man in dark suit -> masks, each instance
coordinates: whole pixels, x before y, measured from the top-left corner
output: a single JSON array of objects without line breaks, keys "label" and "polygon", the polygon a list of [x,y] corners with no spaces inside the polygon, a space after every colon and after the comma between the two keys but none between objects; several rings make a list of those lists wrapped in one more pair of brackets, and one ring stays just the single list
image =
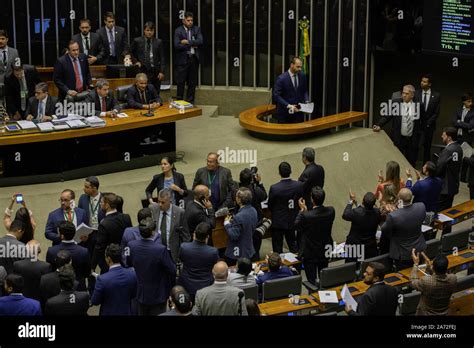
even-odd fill
[{"label": "man in dark suit", "polygon": [[39,301],[25,297],[22,293],[24,286],[24,280],[21,275],[13,274],[9,274],[5,280],[4,288],[5,296],[0,297],[0,314],[2,317],[9,316],[41,316],[41,309]]},{"label": "man in dark suit", "polygon": [[89,306],[89,295],[87,292],[74,290],[74,283],[75,275],[73,267],[69,265],[66,265],[60,269],[58,275],[59,279],[60,293],[57,295],[47,300],[45,306],[44,314],[48,316],[86,316]]},{"label": "man in dark suit", "polygon": [[0,83],[3,83],[5,78],[12,73],[12,67],[15,65],[21,65],[21,63],[17,49],[8,46],[9,37],[7,31],[1,28],[0,33]]},{"label": "man in dark suit", "polygon": [[115,118],[120,109],[120,107],[112,92],[109,88],[109,82],[104,79],[99,79],[96,84],[95,89],[96,90],[92,90],[86,98],[86,102],[94,103],[95,116]]},{"label": "man in dark suit", "polygon": [[52,247],[48,248],[46,259],[53,267],[53,269],[57,269],[57,265],[55,263],[56,254],[61,250],[66,250],[70,253],[72,260],[72,265],[75,271],[77,281],[79,282],[81,291],[86,289],[85,280],[91,275],[91,265],[90,256],[86,248],[76,244],[74,237],[76,230],[75,226],[71,222],[65,221],[59,225],[59,232],[61,243]]},{"label": "man in dark suit", "polygon": [[212,269],[219,258],[219,254],[217,249],[208,245],[207,245],[211,231],[210,226],[206,223],[203,222],[198,224],[194,232],[194,239],[191,243],[182,243],[179,253],[179,259],[182,263],[182,271],[177,283],[183,286],[189,293],[194,300],[196,291],[212,284],[214,280],[212,274]]},{"label": "man in dark suit", "polygon": [[119,245],[115,244],[110,244],[105,251],[105,259],[109,269],[107,273],[100,275],[97,279],[94,292],[91,301],[91,305],[100,305],[99,316],[118,315],[132,315],[132,300],[135,298],[137,289],[137,280],[134,268],[123,268],[120,263],[122,258],[122,251]]},{"label": "man in dark suit", "polygon": [[[48,299],[57,295],[60,293],[59,278],[59,271],[64,265],[71,264],[72,260],[69,252],[65,250],[60,250],[57,254],[55,258],[56,271],[50,272],[45,274],[41,276],[39,285],[39,289],[41,297],[41,305],[43,309],[45,304]],[[79,286],[78,282],[76,280],[75,285],[75,289]]]},{"label": "man in dark suit", "polygon": [[226,216],[224,223],[225,230],[229,237],[229,239],[225,253],[226,262],[230,267],[236,264],[238,259],[243,257],[249,259],[253,258],[255,251],[253,244],[253,232],[254,234],[258,221],[256,209],[251,205],[252,199],[252,192],[247,188],[239,188],[236,194],[236,201],[239,208],[238,212],[233,216],[230,214]]},{"label": "man in dark suit", "polygon": [[13,65],[13,73],[5,78],[5,88],[7,107],[7,113],[15,120],[20,120],[25,118],[27,114],[26,112],[29,98],[33,97],[35,93],[35,85],[41,82],[35,68],[31,69],[24,69],[23,65]]},{"label": "man in dark suit", "polygon": [[46,225],[45,232],[45,237],[53,242],[53,246],[59,244],[61,241],[58,229],[60,224],[65,221],[73,223],[76,228],[82,224],[82,223],[87,224],[87,214],[83,209],[74,207],[75,192],[69,189],[66,189],[62,191],[60,198],[61,207],[49,213]]},{"label": "man in dark suit", "polygon": [[136,83],[127,90],[127,103],[129,108],[136,109],[141,109],[145,110],[157,108],[163,104],[162,100],[158,92],[153,85],[149,84],[147,75],[143,73],[138,73],[136,76]]},{"label": "man in dark suit", "polygon": [[79,43],[80,54],[81,53],[85,54],[88,58],[87,59],[89,65],[97,64],[101,64],[103,60],[105,55],[105,51],[102,40],[97,33],[91,32],[91,25],[89,19],[81,19],[79,28],[81,32],[73,36],[71,39]]},{"label": "man in dark suit", "polygon": [[290,178],[291,172],[291,168],[290,164],[286,162],[282,162],[279,166],[279,174],[281,178],[280,182],[271,186],[269,191],[268,200],[268,209],[271,211],[272,221],[271,231],[272,235],[272,247],[274,252],[283,253],[283,237],[284,235],[290,252],[296,253],[297,249],[296,238],[295,234],[294,223],[297,213],[298,200],[303,196],[303,184]]},{"label": "man in dark suit", "polygon": [[235,187],[231,172],[230,170],[219,165],[219,154],[212,152],[207,155],[207,166],[198,169],[195,175],[192,188],[194,190],[197,185],[204,185],[209,188],[210,200],[215,211],[223,207],[233,207],[232,193]]},{"label": "man in dark suit", "polygon": [[415,100],[421,101],[420,118],[421,116],[421,131],[423,135],[423,164],[431,160],[431,147],[433,136],[436,126],[436,122],[440,112],[440,104],[441,98],[439,93],[431,89],[432,85],[432,78],[430,74],[422,74],[420,85],[422,89],[415,91]]},{"label": "man in dark suit", "polygon": [[181,208],[171,203],[171,191],[168,189],[162,189],[158,194],[159,214],[157,218],[157,224],[160,234],[161,244],[165,246],[169,251],[174,262],[178,264],[178,255],[181,243],[190,241],[191,239],[187,228],[184,209]]},{"label": "man in dark suit", "polygon": [[472,157],[466,158],[465,157],[466,165],[467,165],[469,169],[468,184],[470,194],[470,198],[471,200],[474,199],[474,154],[470,156]]},{"label": "man in dark suit", "polygon": [[194,200],[187,205],[185,211],[185,218],[188,231],[194,231],[200,223],[204,222],[210,226],[211,230],[216,227],[215,213],[210,200],[209,199],[209,190],[206,186],[202,185],[197,185],[194,189]]},{"label": "man in dark suit", "polygon": [[461,164],[462,166],[463,151],[457,140],[458,133],[456,129],[452,127],[448,127],[443,130],[442,137],[443,142],[446,146],[440,154],[437,163],[437,170],[436,175],[444,180],[438,204],[438,212],[452,207],[455,195],[459,192]]},{"label": "man in dark suit", "polygon": [[311,209],[312,205],[311,200],[311,191],[313,187],[318,186],[324,188],[325,171],[322,166],[315,163],[315,149],[308,147],[303,150],[302,157],[303,164],[305,165],[305,168],[298,180],[303,183],[303,191],[305,202],[308,208]]},{"label": "man in dark suit", "polygon": [[407,173],[407,180],[404,186],[411,190],[414,196],[413,201],[414,203],[418,202],[422,202],[425,206],[427,212],[438,212],[438,204],[439,198],[442,188],[443,182],[441,178],[436,176],[437,168],[436,164],[428,160],[422,168],[423,179],[421,177],[418,171],[416,171],[417,181],[413,186],[411,172],[408,168]]},{"label": "man in dark suit", "polygon": [[303,122],[303,114],[299,112],[300,108],[299,104],[309,101],[308,89],[306,77],[301,71],[303,64],[302,60],[298,57],[292,57],[289,70],[280,75],[276,80],[273,90],[273,99],[277,106],[277,117],[278,123],[296,123]]},{"label": "man in dark suit", "polygon": [[426,242],[421,230],[421,227],[426,216],[426,210],[423,203],[412,203],[413,194],[408,188],[404,188],[399,191],[398,198],[402,201],[403,207],[388,214],[385,222],[381,227],[382,235],[390,241],[389,257],[394,261],[395,267],[399,270],[411,267],[413,263],[411,256],[413,247],[418,252],[423,252],[426,248]]},{"label": "man in dark suit", "polygon": [[466,142],[472,144],[474,137],[474,109],[472,108],[473,102],[473,97],[471,93],[465,93],[461,98],[463,106],[455,111],[453,118],[453,126],[457,129],[458,143]]},{"label": "man in dark suit", "polygon": [[193,13],[189,12],[186,12],[183,19],[183,26],[179,26],[174,33],[174,46],[176,50],[175,64],[176,68],[177,97],[180,101],[184,99],[185,84],[187,84],[188,88],[186,96],[186,100],[191,103],[194,103],[195,95],[195,90],[198,80],[198,71],[200,60],[200,48],[203,44],[203,38],[200,28],[193,25]]},{"label": "man in dark suit", "polygon": [[130,253],[128,264],[135,268],[138,282],[137,294],[138,310],[138,315],[158,315],[162,313],[166,310],[166,301],[170,291],[175,282],[176,272],[176,266],[172,260],[170,254],[163,245],[155,243],[152,237],[156,230],[156,223],[151,217],[141,221],[139,226],[142,239],[134,240],[129,243]]},{"label": "man in dark suit", "polygon": [[[21,238],[24,232],[24,224],[19,220],[14,220],[11,224],[9,230],[4,237],[0,238],[0,249],[5,251],[17,249],[19,251],[26,251],[25,244],[20,241]],[[0,266],[3,266],[8,274],[13,273],[13,266],[15,262],[24,259],[19,254],[15,256],[9,253],[7,255],[3,255],[0,258]]]},{"label": "man in dark suit", "polygon": [[92,80],[86,55],[79,52],[79,44],[75,41],[71,40],[68,45],[68,53],[58,58],[54,67],[53,80],[58,89],[59,100],[62,101],[68,96],[74,97],[79,93],[88,90]]},{"label": "man in dark suit", "polygon": [[[350,199],[343,213],[342,218],[346,221],[351,221],[351,227],[348,235],[346,239],[346,245],[364,245],[364,258],[369,258],[377,256],[377,247],[376,234],[381,218],[379,209],[374,206],[376,202],[376,197],[372,192],[368,192],[365,194],[361,205],[357,206],[357,202],[355,194],[351,192],[350,195]],[[349,262],[354,261],[355,257],[353,256],[347,259]],[[355,204],[356,208],[352,208]]]},{"label": "man in dark suit", "polygon": [[29,251],[29,257],[23,260],[17,261],[13,264],[13,272],[24,277],[24,288],[23,292],[26,297],[35,299],[39,301],[41,300],[40,285],[40,280],[43,275],[51,271],[51,264],[37,259],[41,251],[40,244],[37,240],[30,240],[26,246]]},{"label": "man in dark suit", "polygon": [[335,211],[333,207],[329,206],[324,206],[325,194],[324,190],[319,187],[314,187],[311,193],[312,201],[314,208],[308,211],[303,198],[299,199],[298,203],[300,210],[294,221],[294,225],[297,230],[302,233],[302,248],[299,254],[303,259],[306,276],[309,282],[316,285],[316,278],[320,271],[328,266],[329,259],[326,253],[328,244],[331,247],[333,243],[332,234],[332,228],[335,217]]},{"label": "man in dark suit", "polygon": [[155,27],[153,23],[149,21],[144,24],[144,35],[134,39],[131,45],[131,53],[132,57],[141,71],[147,75],[149,81],[155,88],[159,94],[160,92],[161,82],[164,78],[165,63],[164,56],[162,39],[154,38],[155,32]]},{"label": "man in dark suit", "polygon": [[398,304],[398,296],[399,292],[397,288],[386,284],[383,280],[387,271],[383,264],[376,262],[370,262],[364,273],[364,283],[370,286],[369,288],[359,299],[356,312],[350,305],[346,304],[345,311],[351,316],[395,316]]},{"label": "man in dark suit", "polygon": [[105,25],[95,31],[100,37],[102,41],[104,47],[105,53],[103,61],[104,64],[123,64],[124,57],[129,53],[129,49],[128,42],[125,29],[119,26],[115,26],[115,15],[111,12],[106,12],[103,17]]},{"label": "man in dark suit", "polygon": [[43,122],[47,122],[52,120],[52,116],[56,114],[56,104],[59,98],[49,95],[47,82],[42,82],[37,84],[35,88],[35,95],[28,100],[27,108],[26,113],[26,120],[31,121]]},{"label": "man in dark suit", "polygon": [[418,149],[421,126],[419,101],[414,98],[415,89],[411,84],[403,87],[402,99],[400,99],[388,104],[394,106],[387,109],[387,115],[383,115],[373,127],[374,132],[379,132],[383,126],[392,121],[392,132],[391,137],[394,144],[411,164],[411,165],[415,167],[418,154]]},{"label": "man in dark suit", "polygon": [[100,208],[106,212],[104,219],[99,223],[95,247],[92,259],[92,270],[95,270],[96,266],[99,265],[101,269],[101,273],[104,273],[108,271],[108,267],[105,261],[105,250],[107,246],[113,243],[116,244],[120,244],[125,229],[132,226],[129,215],[118,212],[117,209],[118,200],[116,195],[112,193],[105,193],[101,199]]}]

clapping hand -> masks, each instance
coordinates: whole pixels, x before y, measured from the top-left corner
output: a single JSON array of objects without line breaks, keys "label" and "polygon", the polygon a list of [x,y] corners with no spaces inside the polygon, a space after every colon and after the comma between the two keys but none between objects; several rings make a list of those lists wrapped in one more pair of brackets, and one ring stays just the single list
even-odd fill
[{"label": "clapping hand", "polygon": [[307,207],[305,203],[305,201],[303,197],[302,197],[298,200],[298,204],[300,208],[300,212],[304,212],[307,211]]},{"label": "clapping hand", "polygon": [[419,264],[419,253],[416,253],[416,251],[414,247],[412,250],[412,259],[414,263],[415,266],[418,266]]}]

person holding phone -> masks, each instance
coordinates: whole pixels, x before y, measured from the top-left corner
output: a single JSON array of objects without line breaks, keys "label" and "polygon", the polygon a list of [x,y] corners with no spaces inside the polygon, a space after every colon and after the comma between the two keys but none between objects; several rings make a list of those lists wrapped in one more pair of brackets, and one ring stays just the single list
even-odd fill
[{"label": "person holding phone", "polygon": [[185,220],[189,231],[195,231],[196,227],[202,222],[206,223],[210,225],[212,229],[215,228],[215,214],[212,205],[211,201],[209,200],[210,196],[208,187],[204,185],[197,185],[194,189],[194,200],[191,202],[189,202],[185,210]]},{"label": "person holding phone", "polygon": [[[11,201],[9,205],[5,210],[4,217],[4,225],[7,230],[9,230],[13,220],[19,220],[23,222],[24,226],[24,232],[20,240],[22,242],[26,244],[27,243],[34,238],[34,232],[36,228],[36,222],[33,216],[32,211],[27,209],[25,200],[21,193],[17,193],[12,196]],[[12,210],[15,203],[22,205],[16,212],[14,218],[12,219],[13,210]]]}]

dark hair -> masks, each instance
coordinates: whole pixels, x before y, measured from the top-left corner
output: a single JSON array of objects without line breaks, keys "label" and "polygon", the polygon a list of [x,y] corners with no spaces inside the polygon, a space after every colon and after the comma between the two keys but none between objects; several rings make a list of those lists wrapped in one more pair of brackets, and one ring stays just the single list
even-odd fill
[{"label": "dark hair", "polygon": [[325,192],[321,187],[317,186],[316,186],[312,188],[311,193],[312,200],[313,200],[315,205],[320,206],[324,204],[325,198]]},{"label": "dark hair", "polygon": [[446,256],[441,254],[437,256],[436,256],[434,260],[433,261],[433,271],[437,274],[444,274],[447,272],[448,266],[448,260]]},{"label": "dark hair", "polygon": [[112,210],[117,208],[118,201],[117,203],[117,195],[116,195],[113,193],[104,193],[103,197],[104,203],[108,203]]},{"label": "dark hair", "polygon": [[78,42],[74,40],[70,40],[68,43],[67,48],[69,49],[71,45],[76,44],[80,45],[79,44]]},{"label": "dark hair", "polygon": [[286,178],[290,176],[291,174],[291,165],[287,162],[281,162],[278,169],[279,169],[279,174],[282,178]]},{"label": "dark hair", "polygon": [[211,227],[208,223],[204,222],[200,222],[196,227],[194,231],[195,237],[195,239],[201,242],[204,242],[206,238],[210,237]]},{"label": "dark hair", "polygon": [[137,221],[141,221],[147,218],[148,217],[152,217],[152,212],[150,208],[143,208],[139,210],[137,214]]},{"label": "dark hair", "polygon": [[307,147],[303,149],[302,155],[307,161],[311,163],[315,161],[315,151],[313,148]]},{"label": "dark hair", "polygon": [[64,221],[60,223],[59,228],[59,234],[64,236],[65,241],[69,241],[73,239],[75,235],[76,231],[76,228],[74,224],[68,221]]},{"label": "dark hair", "polygon": [[74,285],[75,275],[74,269],[72,265],[67,264],[60,268],[58,276],[59,280],[59,284],[61,289],[66,291],[70,291],[74,289]]},{"label": "dark hair", "polygon": [[55,260],[55,264],[57,268],[59,268],[70,263],[72,259],[70,253],[66,250],[60,250],[56,255]]},{"label": "dark hair", "polygon": [[75,192],[73,190],[69,189],[65,189],[60,193],[62,194],[66,192],[69,192],[71,196],[71,199],[75,199]]},{"label": "dark hair", "polygon": [[378,262],[370,262],[367,267],[369,267],[373,269],[373,276],[379,278],[379,281],[381,281],[384,279],[386,272],[386,268],[382,263]]},{"label": "dark hair", "polygon": [[363,200],[363,204],[365,208],[369,209],[373,209],[374,205],[375,205],[376,199],[375,195],[371,192],[368,192],[364,195]]},{"label": "dark hair", "polygon": [[240,184],[243,186],[247,186],[251,184],[252,178],[252,174],[250,169],[248,168],[244,168],[240,173],[239,180],[240,178]]},{"label": "dark hair", "polygon": [[123,209],[124,201],[123,197],[122,197],[118,195],[116,195],[116,199],[117,203],[116,204],[116,208],[118,212],[123,213]]},{"label": "dark hair", "polygon": [[25,227],[23,222],[20,220],[14,219],[11,224],[9,230],[9,231],[15,233],[19,230],[23,230],[24,232]]},{"label": "dark hair", "polygon": [[436,175],[437,167],[435,163],[431,161],[427,161],[425,165],[426,165],[429,177],[435,177]]},{"label": "dark hair", "polygon": [[89,24],[90,26],[91,24],[91,23],[89,19],[85,18],[84,18],[80,20],[80,25],[85,22]]},{"label": "dark hair", "polygon": [[250,259],[246,258],[239,258],[237,262],[237,273],[241,274],[247,277],[252,270],[252,263]]},{"label": "dark hair", "polygon": [[248,316],[261,316],[261,313],[257,303],[254,299],[248,298],[245,301],[246,308],[248,313]]},{"label": "dark hair", "polygon": [[194,19],[194,16],[192,12],[188,11],[186,11],[184,15],[184,18],[193,17]]},{"label": "dark hair", "polygon": [[96,187],[94,188],[99,189],[99,181],[97,177],[95,176],[90,176],[85,179],[86,183],[87,181],[92,187]]},{"label": "dark hair", "polygon": [[463,102],[464,102],[468,100],[472,100],[473,98],[473,96],[471,92],[466,92],[462,95],[461,100]]},{"label": "dark hair", "polygon": [[192,308],[191,296],[189,294],[185,289],[185,288],[179,285],[176,285],[171,289],[170,296],[174,304],[177,311],[182,314],[190,312]]},{"label": "dark hair", "polygon": [[270,271],[275,272],[279,270],[282,262],[281,263],[281,258],[279,254],[274,252],[274,253],[271,254],[268,259],[268,266]]},{"label": "dark hair", "polygon": [[301,57],[297,56],[290,56],[290,64],[295,64],[296,62],[296,60],[298,60],[302,62],[303,62],[303,59]]},{"label": "dark hair", "polygon": [[144,23],[144,29],[150,28],[150,29],[154,30],[155,28],[155,26],[153,22],[149,21],[148,21]]},{"label": "dark hair", "polygon": [[107,246],[105,250],[105,256],[111,258],[112,262],[115,263],[120,263],[122,256],[122,251],[120,245],[116,244],[111,244]]},{"label": "dark hair", "polygon": [[457,129],[453,127],[445,127],[443,130],[444,133],[454,141],[457,141]]},{"label": "dark hair", "polygon": [[427,79],[428,79],[430,84],[432,84],[432,75],[429,73],[426,73],[422,74],[420,79],[426,78]]},{"label": "dark hair", "polygon": [[26,208],[22,207],[21,207],[16,212],[14,220],[18,220],[22,222],[23,222],[24,227],[23,231],[23,235],[21,239],[21,241],[25,243],[32,239],[33,239],[33,228],[29,212]]},{"label": "dark hair", "polygon": [[103,18],[104,22],[107,18],[111,18],[115,20],[115,16],[113,12],[109,11],[107,12],[105,12],[104,16],[103,14]]},{"label": "dark hair", "polygon": [[175,162],[176,162],[174,158],[170,156],[165,156],[161,158],[159,163],[161,164],[161,161],[166,160],[172,167],[172,171],[176,172]]},{"label": "dark hair", "polygon": [[6,37],[7,39],[9,38],[8,33],[5,29],[0,29],[0,37]]},{"label": "dark hair", "polygon": [[5,279],[5,283],[8,287],[12,287],[12,292],[15,293],[22,293],[24,286],[24,280],[23,276],[16,274],[13,273],[8,275]]},{"label": "dark hair", "polygon": [[35,91],[37,90],[41,90],[41,92],[46,93],[47,93],[49,88],[48,87],[47,83],[43,82],[41,82],[35,85]]},{"label": "dark hair", "polygon": [[147,218],[140,221],[139,223],[139,227],[140,235],[144,238],[150,238],[155,230],[156,230],[156,224],[155,220],[151,217],[147,217]]},{"label": "dark hair", "polygon": [[24,66],[21,64],[18,65],[14,64],[13,65],[13,71],[17,71],[24,70]]}]

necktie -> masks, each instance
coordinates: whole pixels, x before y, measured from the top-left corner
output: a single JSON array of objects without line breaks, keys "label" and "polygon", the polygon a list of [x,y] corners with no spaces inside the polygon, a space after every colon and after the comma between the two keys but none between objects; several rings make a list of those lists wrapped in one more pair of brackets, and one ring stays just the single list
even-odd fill
[{"label": "necktie", "polygon": [[165,246],[167,246],[167,220],[166,216],[167,216],[166,212],[162,212],[162,218],[160,226],[161,238],[162,244]]},{"label": "necktie", "polygon": [[113,33],[112,29],[109,29],[109,38],[110,54],[111,56],[115,56],[115,45]]},{"label": "necktie", "polygon": [[85,39],[86,47],[87,55],[90,49],[89,43],[89,39],[86,35]]},{"label": "necktie", "polygon": [[297,76],[295,73],[293,76],[294,84],[294,86],[297,91],[298,88],[298,81]]},{"label": "necktie", "polygon": [[142,91],[140,91],[140,96],[142,104],[145,104],[145,99],[144,92]]},{"label": "necktie", "polygon": [[74,58],[73,63],[74,61],[73,67],[74,67],[76,86],[76,90],[77,92],[81,92],[83,91],[83,87],[80,74],[79,71],[79,66],[78,59],[76,58]]},{"label": "necktie", "polygon": [[102,103],[101,110],[102,112],[106,112],[107,110],[106,104],[106,100],[105,97],[100,98],[102,99]]},{"label": "necktie", "polygon": [[427,102],[427,92],[424,92],[423,101],[424,108],[425,112],[427,109],[427,105],[428,107]]},{"label": "necktie", "polygon": [[151,59],[151,40],[149,39],[147,39],[146,45],[145,62],[145,63],[148,69],[150,67]]},{"label": "necktie", "polygon": [[[466,109],[465,107],[462,112],[461,119],[461,120],[463,123],[466,115],[467,115],[468,111],[467,107]],[[458,136],[462,136],[463,134],[463,130],[462,128],[458,128]]]},{"label": "necktie", "polygon": [[7,63],[7,51],[5,50],[3,50],[3,64],[6,65]]},{"label": "necktie", "polygon": [[24,75],[20,81],[21,91],[20,96],[21,94],[21,108],[22,110],[26,110],[26,106],[28,94],[28,91],[25,78]]},{"label": "necktie", "polygon": [[73,218],[72,220],[72,212],[73,211],[69,210],[67,216],[68,214],[68,221],[71,222],[72,222]]},{"label": "necktie", "polygon": [[41,121],[43,117],[43,101],[39,101],[38,106],[38,119]]},{"label": "necktie", "polygon": [[407,136],[411,136],[412,135],[413,127],[413,122],[410,116],[409,107],[410,106],[406,106],[405,114],[407,125]]}]

